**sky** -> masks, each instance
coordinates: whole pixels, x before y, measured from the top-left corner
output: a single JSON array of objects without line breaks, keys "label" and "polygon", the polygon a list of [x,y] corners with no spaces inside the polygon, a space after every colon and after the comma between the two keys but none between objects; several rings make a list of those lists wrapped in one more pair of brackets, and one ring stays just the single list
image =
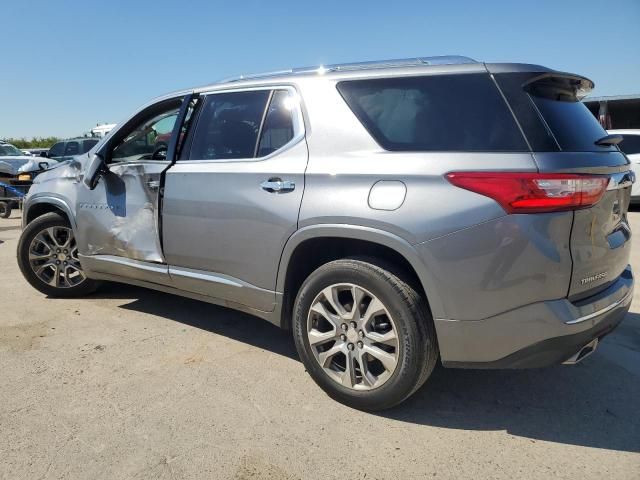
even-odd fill
[{"label": "sky", "polygon": [[0,137],[73,136],[87,132],[99,122],[118,123],[151,98],[176,90],[207,84],[230,76],[302,66],[410,57],[457,54],[488,62],[515,62],[532,63],[585,75],[596,82],[595,95],[640,94],[640,0],[509,0],[370,1],[348,0],[293,1],[133,0],[107,0],[100,2],[69,0],[0,0]]}]

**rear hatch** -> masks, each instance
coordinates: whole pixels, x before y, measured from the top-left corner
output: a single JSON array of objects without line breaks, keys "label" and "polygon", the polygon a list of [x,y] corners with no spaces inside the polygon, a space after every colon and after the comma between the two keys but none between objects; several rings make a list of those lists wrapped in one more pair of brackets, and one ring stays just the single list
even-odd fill
[{"label": "rear hatch", "polygon": [[494,77],[510,105],[530,145],[540,172],[568,172],[608,178],[607,187],[599,201],[589,208],[576,210],[570,240],[570,249],[573,261],[573,269],[568,295],[571,300],[577,300],[595,294],[616,280],[626,268],[629,262],[631,233],[627,218],[633,177],[628,160],[616,145],[607,140],[598,142],[608,134],[579,99],[594,87],[590,80],[574,75],[551,71],[545,69],[526,71],[521,66],[510,71],[504,67],[494,68]]}]

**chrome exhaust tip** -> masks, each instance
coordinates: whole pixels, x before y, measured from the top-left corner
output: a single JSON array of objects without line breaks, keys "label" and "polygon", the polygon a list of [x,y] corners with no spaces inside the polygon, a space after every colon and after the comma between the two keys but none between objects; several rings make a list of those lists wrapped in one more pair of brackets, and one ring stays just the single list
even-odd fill
[{"label": "chrome exhaust tip", "polygon": [[563,364],[568,365],[574,365],[578,363],[593,353],[596,349],[599,342],[599,338],[595,338],[584,346],[575,354],[565,361],[564,360]]}]

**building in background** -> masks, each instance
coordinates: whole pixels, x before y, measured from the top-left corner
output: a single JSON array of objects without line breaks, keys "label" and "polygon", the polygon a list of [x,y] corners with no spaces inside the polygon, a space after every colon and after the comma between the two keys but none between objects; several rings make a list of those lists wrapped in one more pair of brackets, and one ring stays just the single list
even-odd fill
[{"label": "building in background", "polygon": [[633,95],[604,96],[600,97],[587,97],[583,101],[605,129],[640,129],[640,93]]}]

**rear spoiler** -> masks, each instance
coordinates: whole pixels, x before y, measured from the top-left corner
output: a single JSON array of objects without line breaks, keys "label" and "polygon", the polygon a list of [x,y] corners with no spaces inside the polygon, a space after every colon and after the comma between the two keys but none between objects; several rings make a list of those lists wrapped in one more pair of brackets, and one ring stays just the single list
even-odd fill
[{"label": "rear spoiler", "polygon": [[523,89],[530,93],[540,96],[548,96],[553,89],[553,95],[556,99],[560,94],[567,100],[579,101],[591,92],[595,86],[593,81],[583,76],[571,73],[553,70],[539,65],[499,63],[501,64],[484,64],[489,73],[503,74],[501,73],[530,73],[531,75],[522,85]]},{"label": "rear spoiler", "polygon": [[524,83],[523,88],[528,92],[535,95],[544,97],[553,95],[553,98],[563,97],[568,100],[579,101],[590,93],[594,87],[594,82],[585,77],[561,72],[549,72],[534,77]]}]

